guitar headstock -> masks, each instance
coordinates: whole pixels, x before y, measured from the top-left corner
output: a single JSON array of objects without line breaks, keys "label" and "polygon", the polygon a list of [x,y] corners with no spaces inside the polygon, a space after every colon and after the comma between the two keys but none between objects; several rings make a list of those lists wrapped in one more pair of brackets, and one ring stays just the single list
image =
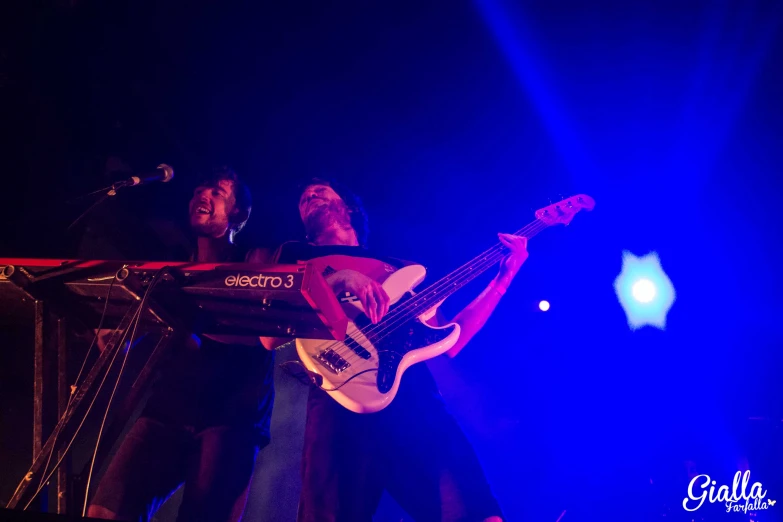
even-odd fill
[{"label": "guitar headstock", "polygon": [[560,224],[568,225],[576,214],[582,210],[591,211],[595,205],[595,201],[591,197],[584,194],[580,194],[564,199],[557,203],[552,204],[535,212],[536,218],[549,226]]}]

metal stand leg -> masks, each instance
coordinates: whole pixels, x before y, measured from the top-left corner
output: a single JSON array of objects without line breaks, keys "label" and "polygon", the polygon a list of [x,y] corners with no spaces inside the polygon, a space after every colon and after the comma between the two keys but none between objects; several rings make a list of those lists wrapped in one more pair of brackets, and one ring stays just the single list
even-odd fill
[{"label": "metal stand leg", "polygon": [[[44,357],[46,338],[45,334],[46,312],[43,300],[35,300],[34,307],[34,353],[33,428],[33,464],[39,459],[42,450],[44,415],[45,370],[44,366],[45,362]],[[48,512],[48,489],[45,485],[39,498],[39,505],[42,512]]]},{"label": "metal stand leg", "polygon": [[33,406],[34,410],[33,415],[33,462],[37,459],[42,449],[43,431],[43,375],[44,371],[43,367],[44,337],[44,303],[36,299],[34,307],[34,327],[35,331],[34,338],[34,391]]},{"label": "metal stand leg", "polygon": [[[69,388],[67,372],[67,362],[68,358],[67,347],[67,332],[65,319],[57,319],[57,384],[58,418],[62,418],[65,414],[68,403],[69,393]],[[68,507],[68,492],[69,494],[68,482],[72,472],[72,460],[70,455],[63,455],[62,450],[58,452],[58,460],[62,458],[62,463],[57,472],[57,514],[66,514]]]},{"label": "metal stand leg", "polygon": [[[124,336],[124,332],[128,331],[139,305],[135,304],[128,311],[98,359],[73,397],[71,404],[60,420],[62,426],[55,430],[36,454],[33,464],[18,487],[16,492],[7,505],[8,508],[15,508],[26,498],[33,495],[35,491],[30,492],[31,486],[37,487],[45,477],[40,476],[51,452],[57,452],[71,437],[78,428],[79,418],[73,419],[74,415],[87,397],[94,399],[97,392],[93,390],[95,383],[107,369],[107,365],[121,348],[120,344]],[[39,389],[38,381],[37,362],[36,365],[36,390]],[[41,379],[43,375],[43,365],[41,361]],[[43,343],[41,343],[41,360],[43,351]],[[36,406],[36,414],[40,408]],[[35,360],[38,361],[38,353]],[[37,424],[36,428],[41,429]]]}]

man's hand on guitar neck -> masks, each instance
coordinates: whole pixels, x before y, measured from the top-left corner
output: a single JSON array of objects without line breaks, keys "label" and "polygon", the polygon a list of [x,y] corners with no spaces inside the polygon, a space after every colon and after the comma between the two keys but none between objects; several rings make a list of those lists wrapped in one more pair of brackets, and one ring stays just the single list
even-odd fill
[{"label": "man's hand on guitar neck", "polygon": [[357,271],[349,269],[343,269],[326,276],[326,280],[336,293],[349,292],[358,297],[363,306],[365,313],[372,323],[377,324],[385,315],[389,311],[390,301],[389,296],[381,285],[369,277]]},{"label": "man's hand on guitar neck", "polygon": [[521,236],[517,236],[502,233],[497,235],[501,243],[509,249],[509,253],[501,260],[499,273],[495,279],[497,285],[502,286],[503,290],[507,289],[513,279],[525,261],[528,257],[527,246],[527,238]]},{"label": "man's hand on guitar neck", "polygon": [[485,290],[460,312],[456,316],[452,321],[459,324],[461,329],[459,338],[456,344],[445,353],[450,357],[455,357],[484,325],[490,316],[528,256],[527,247],[527,238],[508,234],[498,234],[500,241],[510,252],[501,260],[498,274],[490,283]]}]

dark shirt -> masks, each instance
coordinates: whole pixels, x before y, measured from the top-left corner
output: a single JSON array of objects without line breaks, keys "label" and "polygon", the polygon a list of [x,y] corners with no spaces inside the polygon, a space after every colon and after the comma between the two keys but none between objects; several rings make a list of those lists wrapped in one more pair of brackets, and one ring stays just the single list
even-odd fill
[{"label": "dark shirt", "polygon": [[[278,250],[275,257],[275,263],[286,264],[295,263],[299,261],[307,261],[321,257],[333,255],[341,255],[377,259],[397,269],[412,263],[388,257],[378,252],[358,246],[346,246],[338,245],[318,246],[300,242],[289,242],[283,244]],[[441,396],[434,378],[425,363],[418,363],[407,369],[403,375],[394,403],[406,402],[410,400],[419,401],[423,398],[435,398],[439,400]]]},{"label": "dark shirt", "polygon": [[[252,345],[222,343],[203,336],[194,336],[173,347],[174,353],[164,366],[142,415],[162,422],[186,427],[198,431],[208,427],[229,426],[254,428],[260,446],[266,445],[270,438],[270,424],[274,398],[273,376],[274,366],[274,352],[268,351],[258,342]],[[246,256],[238,250],[230,261],[244,261]]]},{"label": "dark shirt", "polygon": [[[201,430],[206,427],[227,425],[252,428],[257,432],[259,444],[263,446],[268,442],[274,394],[273,382],[274,354],[268,351],[259,343],[254,346],[221,343],[202,336],[191,342],[179,342],[170,347],[172,356],[162,365],[143,414],[165,423]],[[79,236],[77,257],[87,259],[185,261],[193,261],[192,239],[173,221],[153,220],[139,212],[139,203],[131,198],[124,198],[98,207],[86,218],[83,233]],[[248,250],[237,246],[227,262],[244,262],[249,254]],[[146,339],[139,342],[154,342],[156,339]]]}]

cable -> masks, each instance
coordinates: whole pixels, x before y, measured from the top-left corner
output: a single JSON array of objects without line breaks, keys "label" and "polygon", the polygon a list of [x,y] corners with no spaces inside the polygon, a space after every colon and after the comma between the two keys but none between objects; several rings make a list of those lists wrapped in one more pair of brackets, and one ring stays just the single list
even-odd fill
[{"label": "cable", "polygon": [[102,196],[89,207],[70,224],[66,229],[66,233],[70,232],[73,227],[95,208],[108,199],[112,195],[110,191]]},{"label": "cable", "polygon": [[376,367],[377,368],[371,368],[360,371],[350,377],[339,385],[335,387],[331,388],[326,388],[322,386],[318,387],[321,389],[328,392],[332,391],[336,391],[340,389],[345,385],[357,377],[363,374],[370,372],[376,372],[380,369]]},{"label": "cable", "polygon": [[[104,375],[98,388],[88,408],[79,425],[72,436],[69,442],[58,461],[48,476],[44,478],[36,491],[22,510],[26,510],[35,498],[40,492],[59,466],[75,440],[92,408],[109,373],[119,351],[119,348],[113,356],[108,368]],[[121,347],[127,335],[127,329],[118,343]],[[131,321],[135,320],[135,316],[138,315],[140,307],[134,313],[134,317]]]},{"label": "cable", "polygon": [[[116,272],[114,277],[113,277],[108,290],[104,307],[95,335],[86,353],[79,371],[74,381],[74,383],[71,387],[71,392],[69,397],[68,406],[70,406],[72,400],[75,392],[78,387],[79,380],[83,372],[92,349],[95,345],[100,335],[100,331],[102,328],[107,312],[112,290],[114,285],[117,280],[117,276]],[[123,268],[128,267],[125,264]]]},{"label": "cable", "polygon": [[148,298],[151,294],[160,279],[162,274],[169,271],[169,267],[163,267],[154,275],[152,281],[146,291],[139,306],[139,311],[135,321],[127,349],[125,353],[121,367],[105,410],[98,434],[93,455],[91,459],[90,466],[87,479],[82,516],[86,516],[89,494],[91,480],[94,469],[95,461],[101,440],[107,417],[127,362],[128,356],[133,346],[133,341],[145,307]]},{"label": "cable", "polygon": [[[65,425],[62,421],[66,416],[71,406],[78,384],[79,379],[83,372],[90,353],[98,338],[106,316],[113,286],[117,280],[117,276],[115,272],[108,290],[103,310],[96,333],[86,353],[79,372],[73,384],[70,388],[70,392],[67,404],[60,420],[53,431],[54,441],[41,476],[45,478],[53,454],[54,454],[57,439]],[[46,482],[42,480],[39,484],[38,491],[42,489]],[[24,482],[20,482],[13,495],[14,497]]]}]

